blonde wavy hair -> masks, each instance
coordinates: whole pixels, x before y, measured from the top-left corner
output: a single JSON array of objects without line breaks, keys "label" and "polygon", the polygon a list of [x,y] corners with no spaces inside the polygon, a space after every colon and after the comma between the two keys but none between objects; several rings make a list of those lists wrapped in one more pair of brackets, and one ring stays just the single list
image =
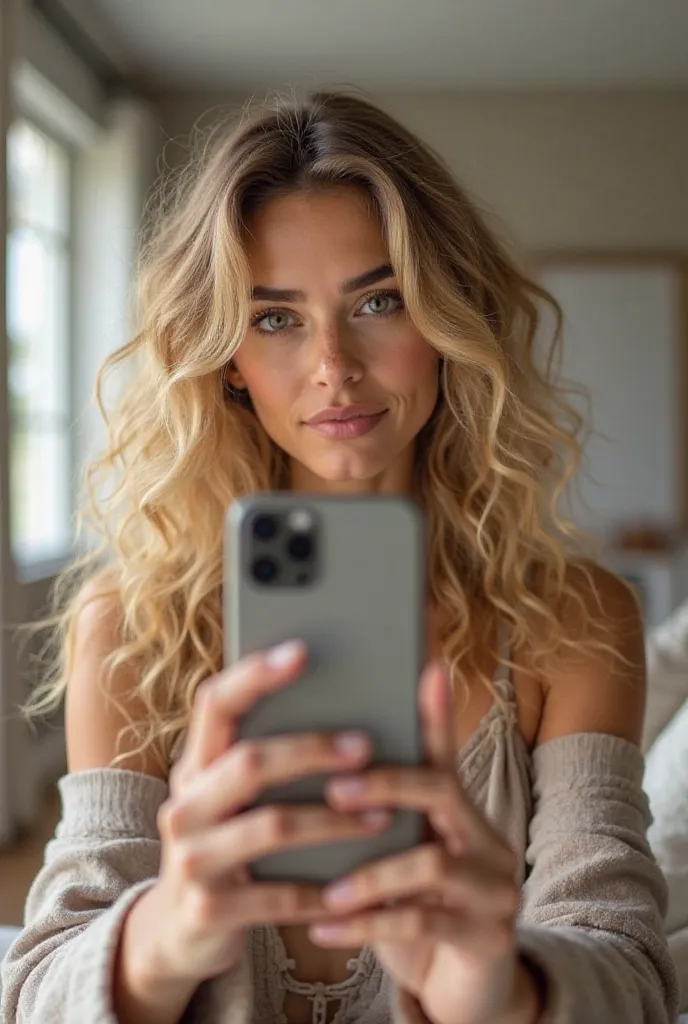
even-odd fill
[{"label": "blonde wavy hair", "polygon": [[[242,242],[254,210],[277,194],[350,183],[366,190],[378,212],[409,317],[443,358],[441,392],[436,409],[417,440],[416,490],[427,519],[430,599],[448,621],[439,640],[458,687],[474,672],[491,688],[489,675],[478,669],[487,650],[499,659],[494,624],[497,617],[507,626],[511,651],[527,646],[533,667],[561,645],[599,644],[586,614],[575,637],[560,612],[570,598],[584,605],[585,579],[571,570],[570,527],[558,511],[561,496],[579,461],[581,420],[554,382],[562,313],[552,297],[520,271],[440,159],[428,146],[358,93],[330,91],[301,99],[279,97],[244,114],[229,130],[222,123],[170,191],[163,191],[139,260],[139,332],[101,366],[95,391],[107,426],[107,448],[85,471],[79,535],[89,529],[99,540],[56,581],[50,625],[60,653],[22,711],[28,718],[58,707],[72,668],[75,623],[85,604],[102,594],[116,596],[121,609],[120,644],[103,665],[98,683],[109,696],[113,675],[123,663],[137,665],[135,694],[148,714],[135,722],[119,702],[136,752],[150,749],[168,765],[172,746],[188,722],[197,686],[223,665],[221,605],[223,522],[226,508],[237,496],[260,489],[289,486],[285,461],[245,401],[227,394],[222,375],[246,333],[250,298],[249,272]],[[131,360],[136,370],[110,414],[102,400],[103,374]],[[554,313],[555,329],[547,347],[536,340],[544,306]]]}]

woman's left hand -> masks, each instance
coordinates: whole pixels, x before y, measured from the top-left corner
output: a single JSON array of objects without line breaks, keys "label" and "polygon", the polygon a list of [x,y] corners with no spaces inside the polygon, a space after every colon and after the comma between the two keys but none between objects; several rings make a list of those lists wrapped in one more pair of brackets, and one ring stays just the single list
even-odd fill
[{"label": "woman's left hand", "polygon": [[414,809],[426,813],[433,835],[431,842],[369,865],[325,889],[324,895],[337,919],[311,928],[311,939],[328,948],[372,944],[380,963],[400,987],[415,997],[432,1024],[533,1024],[539,1018],[538,1001],[533,980],[516,955],[515,920],[519,904],[515,854],[471,804],[463,792],[457,777],[451,694],[447,674],[442,664],[432,664],[423,674],[420,689],[420,707],[429,764],[425,767],[372,769],[355,778],[338,777],[329,782],[327,798],[333,807],[346,811],[381,807]]}]

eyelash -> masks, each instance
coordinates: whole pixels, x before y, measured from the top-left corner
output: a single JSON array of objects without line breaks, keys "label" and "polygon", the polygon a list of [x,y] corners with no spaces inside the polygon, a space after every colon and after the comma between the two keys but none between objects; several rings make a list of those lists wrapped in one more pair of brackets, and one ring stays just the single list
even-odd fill
[{"label": "eyelash", "polygon": [[[395,309],[385,313],[374,313],[366,315],[378,319],[388,318],[395,315],[404,309],[403,299],[400,292],[395,289],[384,289],[372,292],[362,298],[361,305],[365,305],[373,299],[383,297],[396,300],[399,304]],[[288,332],[293,327],[287,327],[277,331],[267,330],[258,326],[261,321],[271,316],[288,313],[285,309],[277,307],[262,310],[250,317],[250,326],[260,333],[267,335],[274,335]]]}]

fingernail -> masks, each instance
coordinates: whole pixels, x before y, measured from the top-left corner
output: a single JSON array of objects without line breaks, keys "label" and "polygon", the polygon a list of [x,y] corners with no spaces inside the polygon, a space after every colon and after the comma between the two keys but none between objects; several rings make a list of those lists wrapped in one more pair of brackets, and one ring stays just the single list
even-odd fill
[{"label": "fingernail", "polygon": [[372,828],[382,828],[391,822],[391,815],[389,811],[380,809],[375,809],[362,812],[359,817],[363,824]]},{"label": "fingernail", "polygon": [[362,779],[356,778],[337,778],[330,781],[330,789],[333,796],[337,797],[348,798],[357,796],[363,793],[365,785]]},{"label": "fingernail", "polygon": [[266,655],[266,660],[269,666],[273,668],[279,669],[288,667],[295,659],[303,653],[303,644],[299,641],[288,641],[269,650]]},{"label": "fingernail", "polygon": [[333,743],[334,747],[337,753],[347,758],[356,758],[361,756],[368,752],[369,748],[369,742],[365,734],[358,732],[345,732],[335,735]]},{"label": "fingernail", "polygon": [[350,880],[346,879],[339,881],[328,887],[323,892],[323,897],[326,903],[331,904],[338,904],[348,902],[352,897],[354,892],[354,888]]},{"label": "fingernail", "polygon": [[320,923],[312,926],[310,930],[311,937],[316,941],[320,940],[325,941],[338,939],[344,936],[346,929],[344,925],[333,923]]}]

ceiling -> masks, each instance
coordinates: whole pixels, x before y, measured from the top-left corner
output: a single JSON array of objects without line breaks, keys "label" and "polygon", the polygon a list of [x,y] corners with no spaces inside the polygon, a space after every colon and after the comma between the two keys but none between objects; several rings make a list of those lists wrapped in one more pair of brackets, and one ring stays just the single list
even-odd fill
[{"label": "ceiling", "polygon": [[102,21],[106,21],[145,80],[167,89],[236,89],[352,83],[364,89],[417,90],[467,88],[621,88],[688,87],[688,0],[90,0]]}]

